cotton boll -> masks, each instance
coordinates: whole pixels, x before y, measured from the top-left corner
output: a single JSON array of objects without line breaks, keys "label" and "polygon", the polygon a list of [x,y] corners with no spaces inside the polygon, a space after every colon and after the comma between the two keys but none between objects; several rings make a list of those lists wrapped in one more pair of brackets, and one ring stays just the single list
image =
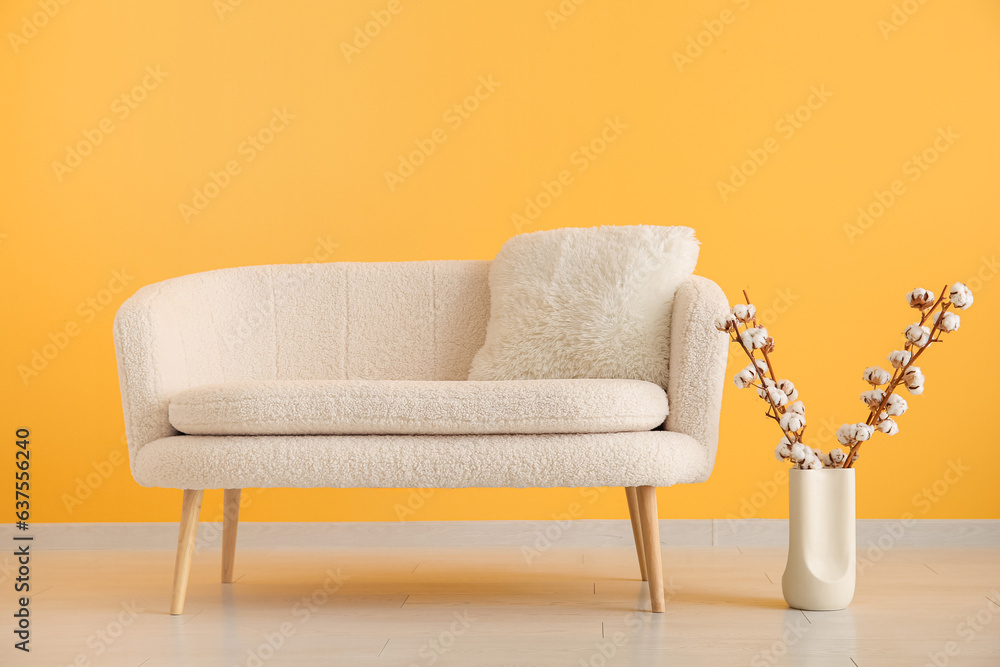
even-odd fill
[{"label": "cotton boll", "polygon": [[756,309],[752,304],[737,304],[731,308],[731,315],[741,322],[746,322],[751,320],[755,317]]},{"label": "cotton boll", "polygon": [[776,386],[774,381],[769,378],[764,377],[762,380],[764,387],[762,388],[758,387],[756,391],[759,397],[763,399],[766,398],[767,394],[766,392],[767,388],[772,388]]},{"label": "cotton boll", "polygon": [[787,408],[788,411],[796,413],[800,415],[804,416],[805,410],[803,402],[801,400],[797,400],[789,405]]},{"label": "cotton boll", "polygon": [[792,401],[796,400],[798,396],[798,392],[793,383],[789,380],[785,379],[781,379],[776,383],[777,388],[786,394],[788,400]]},{"label": "cotton boll", "polygon": [[960,316],[951,312],[944,312],[942,318],[942,313],[934,313],[933,319],[933,323],[939,326],[940,331],[949,332],[956,331],[960,326]]},{"label": "cotton boll", "polygon": [[901,351],[897,350],[892,352],[889,356],[888,359],[893,367],[897,369],[905,367],[909,362],[912,357],[911,351]]},{"label": "cotton boll", "polygon": [[735,375],[733,380],[735,385],[739,388],[747,388],[751,386],[754,380],[754,374],[752,370],[748,368],[745,368]]},{"label": "cotton boll", "polygon": [[905,295],[910,306],[914,308],[924,308],[934,303],[935,299],[934,293],[923,288],[917,288]]},{"label": "cotton boll", "polygon": [[917,323],[915,323],[910,325],[905,329],[904,334],[907,340],[914,345],[918,347],[924,347],[930,341],[930,329]]},{"label": "cotton boll", "polygon": [[824,468],[824,464],[821,458],[815,456],[805,464],[804,468],[812,470],[820,470]]},{"label": "cotton boll", "polygon": [[754,328],[749,328],[740,333],[741,340],[744,346],[748,349],[758,349],[765,346],[768,335],[767,330],[761,326]]},{"label": "cotton boll", "polygon": [[789,458],[792,462],[800,463],[806,459],[807,452],[811,453],[811,450],[806,447],[801,443],[796,443],[791,446]]},{"label": "cotton boll", "polygon": [[870,439],[874,432],[874,426],[863,423],[855,423],[856,431],[856,436],[857,442],[862,442]]},{"label": "cotton boll", "polygon": [[767,364],[764,360],[760,359],[755,359],[754,363],[759,373],[762,377],[767,375],[769,373],[769,369]]},{"label": "cotton boll", "polygon": [[788,438],[783,436],[775,449],[775,455],[780,460],[788,460],[791,456],[791,449],[793,444],[789,442]]},{"label": "cotton boll", "polygon": [[911,367],[906,372],[903,379],[908,390],[911,394],[918,395],[922,393],[924,388],[925,379],[924,375],[919,367]]},{"label": "cotton boll", "polygon": [[973,295],[970,289],[964,283],[955,283],[951,288],[949,295],[951,303],[956,307],[964,310],[971,306],[974,301]]},{"label": "cotton boll", "polygon": [[894,435],[899,432],[898,425],[892,418],[887,418],[880,421],[877,426],[877,429],[881,432],[887,435]]},{"label": "cotton boll", "polygon": [[837,448],[833,448],[827,455],[831,463],[831,467],[839,467],[843,463],[846,458],[846,453],[842,450]]},{"label": "cotton boll", "polygon": [[871,408],[877,408],[885,397],[885,392],[881,389],[875,389],[870,391],[862,392],[860,395],[861,400]]},{"label": "cotton boll", "polygon": [[863,380],[874,386],[877,386],[888,383],[891,378],[891,374],[887,371],[879,367],[867,367],[863,373]]},{"label": "cotton boll", "polygon": [[908,405],[905,399],[898,395],[894,394],[888,397],[885,406],[887,416],[900,416],[904,414],[908,408]]},{"label": "cotton boll", "polygon": [[783,430],[795,432],[801,430],[806,424],[806,420],[804,416],[798,413],[790,411],[786,411],[779,419],[779,424]]},{"label": "cotton boll", "polygon": [[767,391],[771,402],[776,406],[783,406],[787,404],[788,398],[786,394],[776,387],[768,387]]},{"label": "cotton boll", "polygon": [[838,442],[844,445],[852,445],[857,441],[856,436],[856,424],[848,424],[846,423],[838,428],[836,435]]}]

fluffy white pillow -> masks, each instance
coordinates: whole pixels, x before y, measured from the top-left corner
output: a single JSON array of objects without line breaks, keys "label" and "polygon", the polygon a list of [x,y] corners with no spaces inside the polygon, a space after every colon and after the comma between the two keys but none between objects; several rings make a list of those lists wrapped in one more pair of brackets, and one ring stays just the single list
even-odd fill
[{"label": "fluffy white pillow", "polygon": [[559,229],[518,235],[506,242],[491,265],[489,276],[491,310],[484,347],[473,358],[469,380],[612,378],[647,380],[664,387],[667,383],[672,302],[675,290],[694,270],[700,248],[692,228],[641,225]]}]

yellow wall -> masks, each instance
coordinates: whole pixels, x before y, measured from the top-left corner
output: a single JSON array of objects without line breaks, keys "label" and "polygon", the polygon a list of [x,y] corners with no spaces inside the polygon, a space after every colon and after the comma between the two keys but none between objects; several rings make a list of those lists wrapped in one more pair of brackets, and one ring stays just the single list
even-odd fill
[{"label": "yellow wall", "polygon": [[[698,272],[716,279],[733,299],[747,286],[778,339],[777,366],[801,388],[815,437],[824,425],[863,418],[861,369],[884,361],[912,317],[901,296],[914,286],[966,280],[977,292],[961,330],[928,356],[926,392],[900,421],[902,434],[867,445],[858,471],[860,517],[1000,518],[994,340],[998,330],[997,194],[1000,154],[1000,6],[992,0],[959,3],[881,0],[828,3],[709,0],[684,3],[534,0],[529,2],[352,1],[135,3],[8,0],[0,5],[3,132],[0,137],[0,242],[3,392],[0,430],[11,467],[15,427],[31,427],[37,521],[163,521],[177,518],[179,491],[139,488],[128,474],[111,329],[114,310],[137,287],[173,276],[220,267],[324,259],[361,261],[491,257],[520,224],[523,231],[598,224],[684,224],[694,226],[704,244]],[[626,517],[622,492],[463,490],[429,492],[424,499],[404,490],[272,490],[250,493],[249,520],[397,520],[401,506],[410,520],[551,518],[579,501],[590,518]],[[771,457],[778,434],[755,397],[727,385],[719,461],[710,483],[661,492],[663,518],[784,517],[784,467]],[[401,158],[431,137],[435,150],[410,174],[387,180]],[[566,169],[561,194],[530,220],[526,203]],[[53,339],[66,345],[24,382],[17,370]],[[390,21],[358,49],[345,48],[374,16]],[[875,220],[858,225],[858,207],[878,209],[877,198],[894,199]],[[601,154],[582,152],[609,124],[618,124]],[[762,164],[743,179],[732,170],[755,155]],[[214,171],[225,187],[199,200]],[[206,519],[218,514],[219,494],[206,500]],[[81,141],[85,157],[66,156]],[[830,430],[814,444],[830,446]],[[964,469],[946,476],[951,461]]]}]

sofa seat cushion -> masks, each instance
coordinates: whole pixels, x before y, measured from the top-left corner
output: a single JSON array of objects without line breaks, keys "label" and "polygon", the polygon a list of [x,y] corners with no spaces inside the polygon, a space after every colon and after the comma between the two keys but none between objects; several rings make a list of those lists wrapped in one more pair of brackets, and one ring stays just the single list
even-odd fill
[{"label": "sofa seat cushion", "polygon": [[586,379],[578,380],[460,381],[283,380],[245,381],[194,387],[172,396],[169,403],[169,423],[181,433],[196,435],[313,435],[402,434],[406,435],[589,433],[647,431],[662,425],[667,413],[667,396],[660,386],[640,380]]}]

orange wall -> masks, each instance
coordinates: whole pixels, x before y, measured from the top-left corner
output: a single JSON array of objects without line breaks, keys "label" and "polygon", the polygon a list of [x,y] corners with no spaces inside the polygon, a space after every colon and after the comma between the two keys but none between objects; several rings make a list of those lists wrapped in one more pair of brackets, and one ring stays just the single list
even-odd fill
[{"label": "orange wall", "polygon": [[[111,326],[114,311],[137,287],[173,276],[220,267],[325,259],[361,261],[491,257],[513,233],[574,225],[652,223],[694,225],[704,245],[698,272],[716,279],[735,300],[746,286],[778,339],[778,372],[798,382],[816,437],[822,425],[862,419],[861,370],[884,361],[913,317],[901,297],[911,288],[964,280],[977,292],[961,330],[928,356],[926,395],[913,398],[900,435],[867,445],[859,469],[859,513],[861,517],[999,518],[1000,507],[991,341],[998,329],[997,182],[1000,153],[1000,5],[993,1],[939,2],[768,3],[746,0],[673,3],[540,0],[510,3],[364,1],[141,3],[8,0],[0,6],[3,132],[0,136],[0,261],[3,326],[1,432],[11,467],[15,427],[32,429],[35,518],[40,521],[176,521],[179,491],[140,489],[127,471]],[[404,507],[406,520],[552,518],[579,500],[590,518],[626,517],[621,491],[585,494],[578,490],[454,490],[413,497],[407,490],[254,491],[243,517],[253,520],[396,520]],[[661,493],[662,517],[785,516],[784,468],[770,454],[779,435],[754,397],[727,385],[719,461],[710,483]],[[18,370],[53,340],[59,349],[24,379]],[[209,494],[205,515],[218,514],[218,494]],[[399,163],[415,150],[419,166]]]}]

